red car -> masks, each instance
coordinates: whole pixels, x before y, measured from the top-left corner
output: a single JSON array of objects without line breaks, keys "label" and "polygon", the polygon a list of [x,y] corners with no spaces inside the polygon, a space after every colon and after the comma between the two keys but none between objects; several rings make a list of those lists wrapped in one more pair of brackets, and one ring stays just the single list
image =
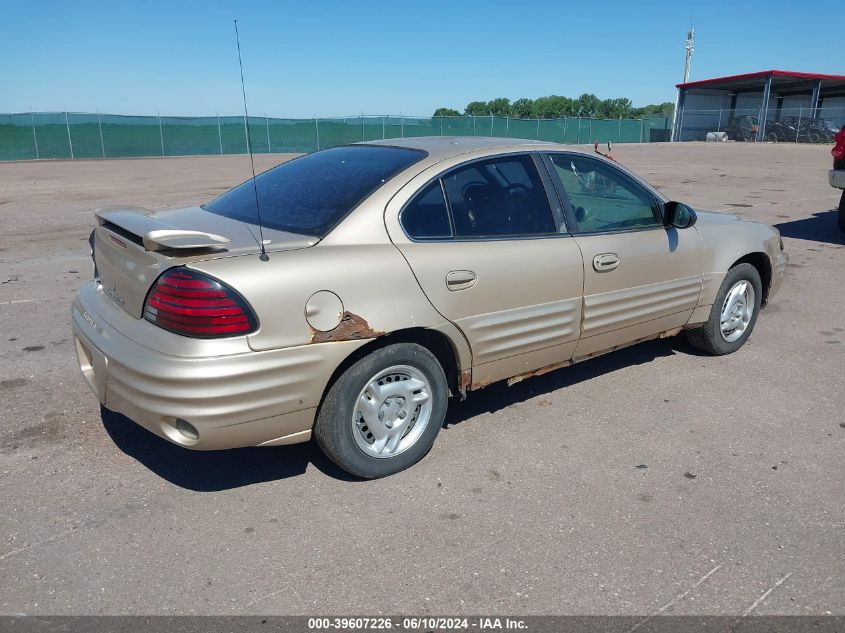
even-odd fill
[{"label": "red car", "polygon": [[838,222],[840,230],[845,232],[845,126],[844,124],[836,135],[834,141],[834,146],[831,151],[833,158],[833,168],[829,173],[829,181],[832,186],[843,190],[840,200],[838,210]]}]

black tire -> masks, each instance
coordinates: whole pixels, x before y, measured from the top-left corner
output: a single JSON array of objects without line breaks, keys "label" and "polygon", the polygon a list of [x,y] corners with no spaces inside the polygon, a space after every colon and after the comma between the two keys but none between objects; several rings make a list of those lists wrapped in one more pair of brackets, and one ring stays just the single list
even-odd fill
[{"label": "black tire", "polygon": [[843,190],[840,200],[838,210],[838,225],[841,232],[845,233],[845,190]]},{"label": "black tire", "polygon": [[[693,329],[686,330],[686,335],[689,342],[695,348],[713,355],[725,355],[737,351],[746,341],[754,328],[760,309],[762,294],[762,285],[759,273],[755,267],[747,263],[741,263],[730,269],[726,275],[717,294],[708,319],[704,324]],[[753,313],[746,328],[741,337],[735,341],[729,342],[723,338],[720,327],[720,320],[721,312],[731,288],[742,279],[751,283],[754,290],[754,300]]]},{"label": "black tire", "polygon": [[[448,402],[448,387],[444,371],[437,359],[429,350],[415,343],[397,343],[378,349],[351,365],[336,379],[323,400],[314,428],[314,436],[321,450],[338,466],[349,473],[362,478],[371,479],[388,476],[409,468],[425,456],[432,446],[445,418]],[[432,405],[428,422],[416,442],[403,451],[391,457],[377,457],[367,454],[358,445],[355,438],[352,419],[355,412],[357,399],[370,380],[391,366],[410,366],[422,373],[430,384]]]}]

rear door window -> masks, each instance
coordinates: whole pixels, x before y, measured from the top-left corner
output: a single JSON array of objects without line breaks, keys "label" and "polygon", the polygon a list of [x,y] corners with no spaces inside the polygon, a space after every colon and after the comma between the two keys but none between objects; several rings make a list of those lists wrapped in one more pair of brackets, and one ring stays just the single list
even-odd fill
[{"label": "rear door window", "polygon": [[515,155],[475,162],[451,172],[442,178],[451,209],[456,237],[473,238],[515,236],[532,236],[556,233],[556,227],[545,189],[531,157],[527,155]]}]

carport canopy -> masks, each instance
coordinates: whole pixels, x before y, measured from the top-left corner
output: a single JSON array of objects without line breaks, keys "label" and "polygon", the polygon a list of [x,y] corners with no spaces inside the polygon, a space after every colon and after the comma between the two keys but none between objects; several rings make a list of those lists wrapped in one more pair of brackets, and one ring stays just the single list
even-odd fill
[{"label": "carport canopy", "polygon": [[845,98],[845,76],[777,70],[768,70],[689,82],[677,84],[679,117],[682,117],[687,97],[694,95],[731,95],[731,110],[736,109],[737,97],[745,93],[762,93],[759,139],[765,138],[765,130],[771,99],[776,99],[778,109],[784,97],[810,96],[810,112],[815,117],[824,100]]}]

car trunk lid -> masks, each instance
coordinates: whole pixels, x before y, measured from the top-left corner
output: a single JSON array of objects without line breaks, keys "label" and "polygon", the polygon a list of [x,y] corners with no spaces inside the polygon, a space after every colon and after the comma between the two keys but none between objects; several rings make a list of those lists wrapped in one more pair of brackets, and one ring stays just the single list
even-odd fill
[{"label": "car trunk lid", "polygon": [[[144,303],[149,289],[160,274],[169,268],[197,261],[255,254],[260,253],[258,226],[220,216],[196,207],[156,213],[136,207],[101,209],[95,212],[99,225],[95,231],[94,250],[95,264],[104,293],[126,312],[136,318],[142,318]],[[263,232],[266,250],[270,252],[306,248],[315,244],[318,238],[283,232],[265,228]]]}]

